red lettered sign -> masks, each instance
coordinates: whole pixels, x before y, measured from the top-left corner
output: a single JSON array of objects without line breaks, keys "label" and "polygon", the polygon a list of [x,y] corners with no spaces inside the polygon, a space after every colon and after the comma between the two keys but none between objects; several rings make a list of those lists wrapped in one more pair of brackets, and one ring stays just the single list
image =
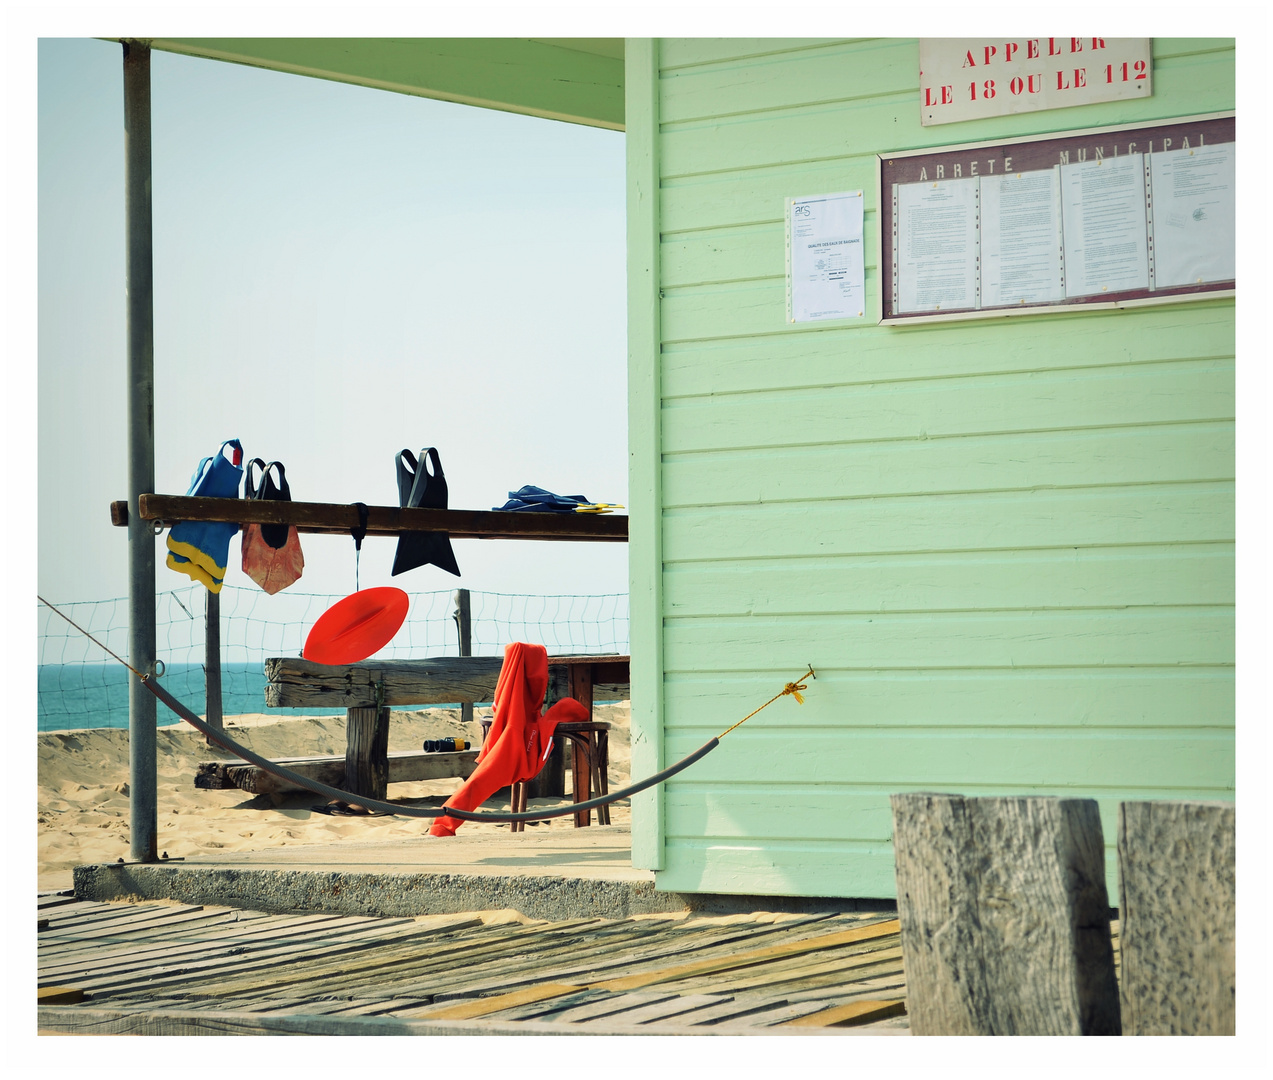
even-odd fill
[{"label": "red lettered sign", "polygon": [[920,83],[921,123],[927,126],[1030,111],[1058,108],[1152,95],[1151,39],[1127,39],[1092,37],[1022,38],[920,39]]}]

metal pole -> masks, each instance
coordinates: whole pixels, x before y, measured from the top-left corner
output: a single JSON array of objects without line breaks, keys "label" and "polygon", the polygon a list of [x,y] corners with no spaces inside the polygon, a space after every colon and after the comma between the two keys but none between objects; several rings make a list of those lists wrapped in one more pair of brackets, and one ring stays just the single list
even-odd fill
[{"label": "metal pole", "polygon": [[[222,674],[221,670],[219,594],[207,589],[205,613],[205,669],[206,715],[208,725],[219,731],[223,729]],[[207,746],[219,746],[211,737],[207,737]]]},{"label": "metal pole", "polygon": [[[153,284],[151,186],[150,49],[147,42],[123,41],[127,263],[127,364],[129,599],[129,662],[139,671],[154,673],[156,651],[155,596],[155,538],[150,523],[140,517],[138,495],[154,491],[153,364]],[[130,755],[130,850],[133,861],[155,862],[157,854],[156,700],[138,680],[130,680],[129,729]]]},{"label": "metal pole", "polygon": [[[470,592],[466,588],[455,591],[454,600],[456,605],[453,616],[457,624],[459,640],[459,656],[464,657],[471,656],[471,623]],[[461,707],[461,721],[470,724],[473,720],[473,702],[462,702]]]}]

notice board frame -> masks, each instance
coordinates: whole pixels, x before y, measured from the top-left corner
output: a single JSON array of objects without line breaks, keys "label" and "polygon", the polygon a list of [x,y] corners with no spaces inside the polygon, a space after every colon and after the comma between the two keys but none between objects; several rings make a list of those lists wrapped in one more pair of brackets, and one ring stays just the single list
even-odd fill
[{"label": "notice board frame", "polygon": [[1050,168],[1065,161],[1095,160],[1099,149],[1102,156],[1125,155],[1134,143],[1134,153],[1150,153],[1169,138],[1171,150],[1180,149],[1182,140],[1188,137],[1191,146],[1236,143],[1236,113],[1229,111],[1186,117],[909,150],[877,154],[877,201],[879,226],[880,324],[898,326],[932,322],[1015,317],[1070,311],[1105,310],[1236,296],[1236,280],[1068,298],[1060,301],[939,312],[896,313],[894,307],[897,290],[896,231],[893,208],[893,185],[935,179],[940,165],[945,179],[966,178],[970,175],[1002,175],[1004,160],[1010,161],[1014,173]]}]

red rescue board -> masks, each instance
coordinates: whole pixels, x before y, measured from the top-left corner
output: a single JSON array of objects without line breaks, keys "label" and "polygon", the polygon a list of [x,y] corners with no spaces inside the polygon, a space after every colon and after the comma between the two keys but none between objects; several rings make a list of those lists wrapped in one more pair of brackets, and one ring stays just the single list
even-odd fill
[{"label": "red rescue board", "polygon": [[403,590],[393,587],[378,587],[359,591],[340,600],[321,615],[308,634],[302,654],[305,659],[318,663],[335,665],[354,663],[368,658],[392,640],[404,622],[409,608],[409,597]]}]

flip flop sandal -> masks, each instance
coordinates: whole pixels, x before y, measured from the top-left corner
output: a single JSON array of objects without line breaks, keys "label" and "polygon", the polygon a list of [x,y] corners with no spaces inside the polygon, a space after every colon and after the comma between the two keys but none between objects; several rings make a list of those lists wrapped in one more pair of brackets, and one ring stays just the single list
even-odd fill
[{"label": "flip flop sandal", "polygon": [[311,806],[311,811],[332,816],[369,817],[392,816],[385,812],[371,811],[344,803],[329,803]]},{"label": "flip flop sandal", "polygon": [[336,804],[318,804],[310,807],[312,812],[328,815],[332,815],[337,813],[338,809]]}]

